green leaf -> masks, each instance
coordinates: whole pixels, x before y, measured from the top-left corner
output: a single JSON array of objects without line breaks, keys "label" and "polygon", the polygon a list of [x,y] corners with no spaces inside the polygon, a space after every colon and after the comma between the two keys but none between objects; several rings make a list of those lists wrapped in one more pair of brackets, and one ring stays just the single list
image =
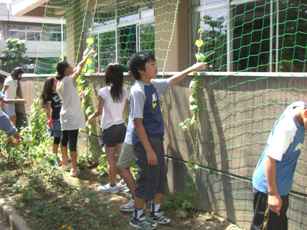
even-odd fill
[{"label": "green leaf", "polygon": [[197,61],[200,62],[206,62],[207,60],[207,56],[206,55],[201,53],[197,53],[195,56]]}]

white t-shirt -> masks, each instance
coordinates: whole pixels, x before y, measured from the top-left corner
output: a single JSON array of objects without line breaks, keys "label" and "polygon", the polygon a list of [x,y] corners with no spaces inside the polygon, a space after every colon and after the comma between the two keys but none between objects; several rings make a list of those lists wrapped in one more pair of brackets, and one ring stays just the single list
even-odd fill
[{"label": "white t-shirt", "polygon": [[59,95],[62,101],[62,106],[60,114],[60,119],[62,130],[74,130],[85,127],[85,117],[83,112],[81,109],[81,103],[79,95],[77,90],[75,81],[72,77],[68,76],[66,76],[60,81],[58,81],[57,86],[57,92]]},{"label": "white t-shirt", "polygon": [[118,102],[114,102],[110,92],[111,88],[110,86],[106,86],[106,87],[101,88],[98,93],[98,97],[99,95],[103,100],[104,101],[103,110],[101,121],[101,127],[103,130],[108,128],[114,125],[116,125],[124,123],[123,114],[126,103],[127,102],[128,94],[127,90],[123,87],[123,95],[122,100]]},{"label": "white t-shirt", "polygon": [[129,115],[128,123],[127,127],[126,132],[124,143],[132,145],[133,144],[132,139],[134,127],[134,125],[132,117]]},{"label": "white t-shirt", "polygon": [[[0,107],[0,117],[4,115],[4,113],[1,106]],[[4,95],[1,91],[0,93],[0,100],[3,100],[4,99]]]},{"label": "white t-shirt", "polygon": [[5,99],[14,99],[16,98],[17,88],[17,80],[15,80],[10,76],[6,78],[4,83],[4,87],[7,86],[8,86],[8,88],[5,92]]}]

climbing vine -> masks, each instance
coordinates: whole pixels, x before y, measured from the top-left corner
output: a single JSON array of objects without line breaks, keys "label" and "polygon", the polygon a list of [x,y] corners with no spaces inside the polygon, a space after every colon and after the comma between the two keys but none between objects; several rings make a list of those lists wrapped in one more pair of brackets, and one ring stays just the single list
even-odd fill
[{"label": "climbing vine", "polygon": [[[91,87],[90,82],[88,75],[96,72],[96,60],[94,56],[90,56],[87,60],[84,66],[78,79],[77,80],[77,84],[79,92],[81,92],[82,102],[82,107],[84,111],[86,118],[95,111],[93,103],[93,87]],[[87,138],[87,142],[88,151],[86,155],[80,158],[81,162],[82,163],[93,165],[99,164],[98,163],[101,152],[100,146],[98,142],[97,128],[95,124],[87,124],[86,130]],[[95,37],[90,36],[86,40],[87,50],[86,48],[85,54],[89,50],[94,48],[95,41]]]},{"label": "climbing vine", "polygon": [[[190,109],[192,115],[184,121],[179,124],[180,127],[184,130],[186,130],[194,126],[198,122],[199,118],[199,113],[201,112],[203,108],[201,100],[202,96],[201,97],[202,93],[204,78],[198,73],[196,73],[191,81],[189,86],[191,90],[191,94],[189,98],[189,111]],[[196,40],[195,45],[197,48],[197,52],[195,56],[198,63],[199,62],[207,62],[210,55],[211,54],[203,54],[201,51],[204,46],[205,46],[205,42],[202,38],[203,30],[201,29],[200,28],[198,32],[199,38]]]}]

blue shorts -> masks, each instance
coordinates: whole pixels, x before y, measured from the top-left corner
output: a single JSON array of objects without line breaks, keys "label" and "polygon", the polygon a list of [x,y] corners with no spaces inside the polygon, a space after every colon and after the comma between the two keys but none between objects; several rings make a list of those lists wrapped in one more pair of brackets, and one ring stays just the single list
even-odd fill
[{"label": "blue shorts", "polygon": [[17,133],[17,129],[13,126],[8,116],[7,115],[3,115],[1,116],[0,117],[0,130],[4,131],[8,136],[11,136]]},{"label": "blue shorts", "polygon": [[48,130],[50,134],[50,136],[57,138],[60,138],[62,135],[61,126],[60,119],[56,119],[58,120],[53,120],[52,127]]},{"label": "blue shorts", "polygon": [[3,109],[6,114],[10,117],[15,116],[16,114],[15,108],[15,104],[4,104]]}]

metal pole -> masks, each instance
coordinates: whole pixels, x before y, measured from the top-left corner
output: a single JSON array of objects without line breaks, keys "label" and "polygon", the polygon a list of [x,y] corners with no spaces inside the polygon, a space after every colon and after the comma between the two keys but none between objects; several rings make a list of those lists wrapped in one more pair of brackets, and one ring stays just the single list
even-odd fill
[{"label": "metal pole", "polygon": [[279,72],[279,0],[277,0],[276,3],[276,59],[275,68],[275,72]]},{"label": "metal pole", "polygon": [[64,19],[62,16],[61,21],[61,57],[64,58]]},{"label": "metal pole", "polygon": [[116,22],[115,29],[115,53],[116,51],[115,56],[115,62],[118,63],[119,61],[119,49],[118,45],[119,41],[118,30],[118,10],[116,5],[115,14],[115,18]]},{"label": "metal pole", "polygon": [[231,22],[231,5],[230,0],[228,0],[227,3],[227,8],[228,6],[227,13],[227,43],[226,41],[227,47],[227,70],[228,72],[233,71],[232,60],[232,45],[233,47],[232,40],[232,36],[231,31],[232,27]]},{"label": "metal pole", "polygon": [[270,43],[269,64],[269,72],[272,72],[273,70],[273,62],[272,64],[273,60],[273,3],[274,5],[273,0],[270,0]]},{"label": "metal pole", "polygon": [[98,34],[97,39],[98,37],[97,42],[98,42],[97,47],[98,61],[98,72],[102,71],[101,70],[100,61],[100,34],[98,31]]}]

